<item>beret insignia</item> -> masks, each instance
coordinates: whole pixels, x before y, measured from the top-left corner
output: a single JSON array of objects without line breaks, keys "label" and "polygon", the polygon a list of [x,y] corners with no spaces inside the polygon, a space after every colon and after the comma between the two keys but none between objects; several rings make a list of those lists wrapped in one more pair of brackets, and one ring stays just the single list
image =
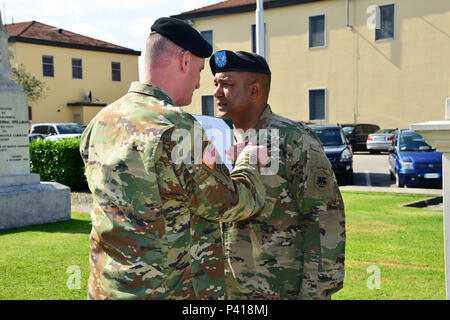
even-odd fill
[{"label": "beret insignia", "polygon": [[217,67],[222,68],[227,65],[227,59],[226,52],[224,51],[219,51],[214,54],[215,63]]}]

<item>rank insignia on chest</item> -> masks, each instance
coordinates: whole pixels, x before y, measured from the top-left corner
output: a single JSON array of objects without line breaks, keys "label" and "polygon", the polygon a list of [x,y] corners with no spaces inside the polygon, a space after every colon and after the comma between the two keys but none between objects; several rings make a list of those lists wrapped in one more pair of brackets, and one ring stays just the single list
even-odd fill
[{"label": "rank insignia on chest", "polygon": [[227,65],[227,59],[226,52],[224,51],[220,51],[214,54],[214,56],[215,62],[217,67],[222,68]]},{"label": "rank insignia on chest", "polygon": [[216,149],[212,143],[210,142],[208,142],[208,144],[204,152],[203,157],[203,163],[209,167],[209,168],[213,169],[214,167],[217,155],[217,153]]}]

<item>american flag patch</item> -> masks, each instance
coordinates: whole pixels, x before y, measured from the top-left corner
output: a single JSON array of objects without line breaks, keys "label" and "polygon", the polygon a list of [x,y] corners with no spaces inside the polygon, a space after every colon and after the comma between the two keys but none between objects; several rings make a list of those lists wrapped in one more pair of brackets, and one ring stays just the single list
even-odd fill
[{"label": "american flag patch", "polygon": [[211,142],[209,142],[205,150],[203,157],[203,163],[205,163],[209,168],[213,169],[216,160],[217,152],[214,146]]}]

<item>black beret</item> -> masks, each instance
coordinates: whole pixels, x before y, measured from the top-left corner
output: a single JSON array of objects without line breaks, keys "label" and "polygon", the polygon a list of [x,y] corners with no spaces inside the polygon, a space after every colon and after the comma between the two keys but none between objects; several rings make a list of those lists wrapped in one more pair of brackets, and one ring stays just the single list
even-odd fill
[{"label": "black beret", "polygon": [[238,71],[261,73],[271,75],[270,69],[264,57],[261,56],[255,53],[240,51],[235,52],[226,50],[220,51],[214,53],[209,62],[211,70],[214,76],[217,72]]},{"label": "black beret", "polygon": [[184,49],[189,51],[195,55],[202,58],[207,58],[211,56],[212,52],[212,46],[201,36],[199,32],[182,20],[176,18],[164,17],[156,20],[151,27],[151,31],[159,34],[170,40]]}]

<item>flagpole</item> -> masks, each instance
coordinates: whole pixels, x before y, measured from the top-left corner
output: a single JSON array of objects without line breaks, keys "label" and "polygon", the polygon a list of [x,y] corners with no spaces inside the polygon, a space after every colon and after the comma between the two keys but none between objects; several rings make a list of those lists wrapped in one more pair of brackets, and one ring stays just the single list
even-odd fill
[{"label": "flagpole", "polygon": [[265,48],[264,44],[265,40],[264,23],[264,13],[263,0],[257,0],[256,13],[256,53],[264,57],[265,57]]}]

